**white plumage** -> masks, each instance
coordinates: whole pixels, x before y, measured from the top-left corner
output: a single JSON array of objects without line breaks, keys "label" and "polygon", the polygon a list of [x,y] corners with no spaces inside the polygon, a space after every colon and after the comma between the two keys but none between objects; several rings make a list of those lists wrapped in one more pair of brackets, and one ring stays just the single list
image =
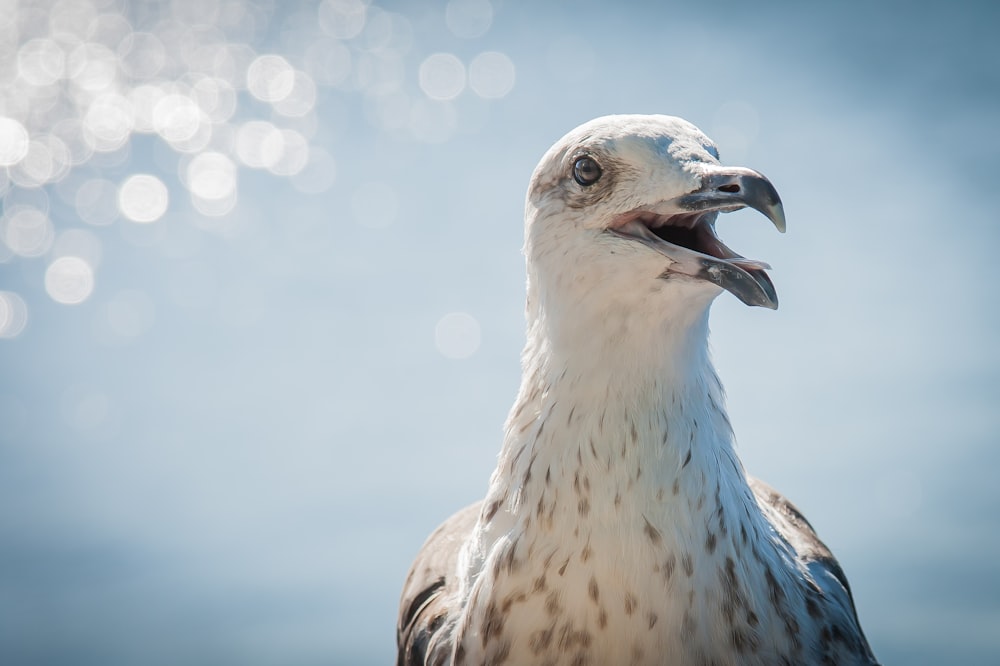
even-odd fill
[{"label": "white plumage", "polygon": [[485,499],[450,518],[423,546],[404,588],[398,629],[399,664],[875,664],[840,567],[799,512],[774,490],[746,476],[736,454],[721,387],[707,352],[709,304],[725,288],[748,304],[777,307],[776,296],[763,264],[737,256],[713,234],[717,212],[750,206],[764,213],[783,231],[784,219],[777,193],[763,176],[748,169],[721,166],[713,143],[689,122],[666,116],[609,116],[591,121],[566,135],[545,154],[532,177],[526,205],[527,333],[521,388],[506,425],[501,453]]}]

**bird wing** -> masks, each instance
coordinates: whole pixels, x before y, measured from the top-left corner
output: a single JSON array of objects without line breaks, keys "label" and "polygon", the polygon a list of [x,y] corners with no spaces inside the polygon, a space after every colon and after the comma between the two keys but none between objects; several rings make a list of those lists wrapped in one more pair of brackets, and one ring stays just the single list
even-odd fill
[{"label": "bird wing", "polygon": [[481,502],[477,502],[455,513],[432,533],[420,550],[409,572],[402,592],[397,628],[398,666],[425,666],[437,651],[445,647],[438,642],[446,632],[450,632],[449,611],[457,590],[457,562],[463,544],[468,540],[480,514]]},{"label": "bird wing", "polygon": [[749,478],[749,483],[757,501],[776,530],[795,551],[797,559],[806,567],[827,602],[829,624],[823,638],[828,638],[828,649],[834,654],[851,655],[840,663],[859,663],[877,666],[877,661],[861,628],[849,583],[842,568],[830,550],[820,539],[811,525],[798,508],[774,488],[756,478]]}]

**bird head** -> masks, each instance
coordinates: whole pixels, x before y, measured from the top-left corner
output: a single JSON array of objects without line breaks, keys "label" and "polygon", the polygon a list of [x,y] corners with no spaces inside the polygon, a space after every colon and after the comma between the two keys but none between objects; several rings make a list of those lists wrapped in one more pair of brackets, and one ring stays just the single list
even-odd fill
[{"label": "bird head", "polygon": [[704,310],[725,289],[747,304],[776,309],[777,297],[765,263],[743,258],[724,244],[714,232],[717,214],[749,207],[764,213],[781,232],[785,228],[784,214],[778,194],[766,177],[748,168],[721,166],[716,145],[692,124],[679,118],[659,115],[616,115],[595,119],[569,132],[545,154],[532,176],[526,203],[526,254],[529,277],[529,301],[538,300],[534,307],[569,307],[586,302],[633,306],[636,299],[666,299],[686,309]]}]

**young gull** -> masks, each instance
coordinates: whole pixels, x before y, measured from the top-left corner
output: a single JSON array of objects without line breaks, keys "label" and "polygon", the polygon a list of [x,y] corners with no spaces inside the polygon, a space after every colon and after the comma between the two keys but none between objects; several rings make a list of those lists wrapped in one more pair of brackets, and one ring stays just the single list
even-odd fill
[{"label": "young gull", "polygon": [[776,309],[778,300],[764,263],[741,257],[721,242],[713,229],[717,214],[750,206],[784,230],[784,216],[778,193],[764,176],[747,168],[722,166],[714,143],[690,123],[676,117],[623,115],[598,118],[568,133],[545,154],[531,178],[526,204],[527,334],[521,387],[505,426],[503,445],[484,500],[455,514],[432,534],[416,558],[403,590],[398,627],[398,665],[729,665],[877,664],[862,631],[844,572],[801,513],[777,491],[746,474],[737,456],[721,387],[708,352],[708,315],[711,302],[725,289],[747,304]]}]

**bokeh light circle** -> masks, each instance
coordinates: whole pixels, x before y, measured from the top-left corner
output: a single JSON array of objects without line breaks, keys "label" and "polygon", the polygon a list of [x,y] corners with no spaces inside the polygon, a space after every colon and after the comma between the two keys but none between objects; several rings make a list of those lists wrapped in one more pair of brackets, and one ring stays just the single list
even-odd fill
[{"label": "bokeh light circle", "polygon": [[187,187],[192,194],[200,198],[209,200],[224,199],[233,195],[237,186],[237,169],[235,164],[227,155],[217,152],[205,152],[194,157],[187,166],[184,179]]},{"label": "bokeh light circle", "polygon": [[318,18],[321,29],[332,36],[339,39],[351,39],[360,34],[366,23],[367,7],[366,3],[361,0],[323,0],[318,8]]},{"label": "bokeh light circle", "polygon": [[513,89],[515,82],[515,69],[514,65],[508,56],[501,52],[490,51],[479,54],[471,62],[469,68],[469,85],[476,94],[487,99],[495,99],[504,97]]},{"label": "bokeh light circle", "polygon": [[293,90],[295,83],[295,71],[285,58],[279,55],[267,54],[258,57],[252,62],[247,72],[247,90],[257,99],[267,102],[275,102],[285,99]]},{"label": "bokeh light circle", "polygon": [[156,102],[152,118],[155,131],[167,141],[172,144],[188,140],[195,136],[203,123],[203,113],[197,103],[186,95],[176,93],[165,95]]},{"label": "bokeh light circle", "polygon": [[29,135],[23,124],[12,118],[0,117],[0,167],[13,165],[20,161],[28,153],[29,145]]},{"label": "bokeh light circle", "polygon": [[143,223],[148,223],[156,221],[166,212],[169,202],[169,195],[165,184],[158,177],[148,174],[135,174],[122,183],[118,192],[118,206],[123,216],[134,222]]},{"label": "bokeh light circle", "polygon": [[116,93],[106,93],[96,98],[90,105],[83,120],[85,139],[94,150],[108,152],[115,150],[122,146],[129,138],[135,122],[135,113],[131,101]]},{"label": "bokeh light circle", "polygon": [[28,41],[19,48],[17,55],[18,73],[21,78],[32,85],[38,87],[51,85],[58,81],[64,76],[65,68],[65,54],[56,41],[46,38],[37,38]]},{"label": "bokeh light circle", "polygon": [[42,186],[51,178],[55,170],[55,164],[50,150],[44,142],[36,140],[30,140],[28,146],[28,151],[16,165],[9,167],[9,177],[16,184],[24,188],[33,188]]},{"label": "bokeh light circle", "polygon": [[21,296],[13,292],[0,290],[0,338],[13,338],[19,335],[25,328],[28,318],[28,310],[25,302]]},{"label": "bokeh light circle", "polygon": [[79,304],[88,299],[94,289],[94,275],[93,270],[89,263],[81,257],[71,256],[64,256],[56,259],[50,264],[45,273],[45,289],[49,296],[58,303],[67,304]]},{"label": "bokeh light circle", "polygon": [[45,254],[50,248],[54,240],[55,234],[51,220],[45,212],[33,207],[18,207],[6,212],[0,220],[0,230],[3,242],[15,254],[22,257],[37,257]]},{"label": "bokeh light circle", "polygon": [[445,357],[458,360],[468,358],[478,351],[481,341],[481,329],[478,320],[470,314],[463,312],[454,312],[445,315],[439,319],[435,327],[434,337],[437,350]]},{"label": "bokeh light circle", "polygon": [[122,68],[130,76],[138,80],[150,79],[159,74],[167,62],[167,57],[163,43],[155,34],[140,31],[128,34],[118,47],[118,51]]},{"label": "bokeh light circle", "polygon": [[281,156],[266,167],[271,173],[281,176],[290,176],[298,173],[304,169],[308,163],[310,149],[307,140],[300,133],[293,130],[286,129],[280,130],[281,138]]},{"label": "bokeh light circle", "polygon": [[466,83],[466,75],[465,66],[455,55],[448,53],[437,53],[429,56],[422,62],[419,68],[419,84],[422,91],[430,98],[436,100],[450,100],[455,98],[464,90]]},{"label": "bokeh light circle", "polygon": [[266,169],[277,163],[283,155],[285,139],[281,131],[273,124],[268,121],[254,121],[245,122],[236,133],[236,153],[241,162],[249,167]]},{"label": "bokeh light circle", "polygon": [[317,92],[316,85],[312,78],[304,72],[294,71],[292,78],[292,86],[288,93],[282,98],[271,103],[276,112],[287,117],[301,117],[312,111],[316,104]]}]

